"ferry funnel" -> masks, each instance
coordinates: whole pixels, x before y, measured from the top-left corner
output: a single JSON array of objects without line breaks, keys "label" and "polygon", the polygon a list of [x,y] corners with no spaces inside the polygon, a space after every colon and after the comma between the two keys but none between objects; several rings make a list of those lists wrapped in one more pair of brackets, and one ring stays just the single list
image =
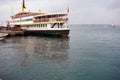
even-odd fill
[{"label": "ferry funnel", "polygon": [[25,2],[24,0],[23,0],[22,5],[22,13],[24,13],[26,11]]}]

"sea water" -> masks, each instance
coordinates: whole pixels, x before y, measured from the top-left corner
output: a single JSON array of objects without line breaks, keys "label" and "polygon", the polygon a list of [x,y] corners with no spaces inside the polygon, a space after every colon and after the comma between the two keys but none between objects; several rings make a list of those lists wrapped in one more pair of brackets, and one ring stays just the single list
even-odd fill
[{"label": "sea water", "polygon": [[35,36],[25,36],[11,37],[7,37],[4,41],[0,41],[0,80],[120,80],[120,31],[120,27],[114,27],[102,25],[70,25],[70,29],[71,29],[70,33],[69,38],[57,38],[53,37]]}]

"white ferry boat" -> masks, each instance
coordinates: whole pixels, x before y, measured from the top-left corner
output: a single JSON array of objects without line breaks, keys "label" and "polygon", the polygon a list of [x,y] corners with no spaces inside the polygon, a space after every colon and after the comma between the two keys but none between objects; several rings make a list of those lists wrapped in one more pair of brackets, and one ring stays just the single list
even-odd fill
[{"label": "white ferry boat", "polygon": [[69,33],[70,30],[67,24],[68,22],[68,13],[47,13],[40,11],[36,13],[35,11],[35,13],[31,12],[27,12],[26,9],[25,5],[25,1],[23,0],[22,7],[22,11],[19,13],[18,13],[14,15],[10,17],[12,18],[8,21],[7,25],[10,27],[16,27],[21,29],[25,31],[25,33],[33,35],[40,35],[42,34],[45,35],[43,34],[48,35],[54,35],[66,37],[70,34]]}]

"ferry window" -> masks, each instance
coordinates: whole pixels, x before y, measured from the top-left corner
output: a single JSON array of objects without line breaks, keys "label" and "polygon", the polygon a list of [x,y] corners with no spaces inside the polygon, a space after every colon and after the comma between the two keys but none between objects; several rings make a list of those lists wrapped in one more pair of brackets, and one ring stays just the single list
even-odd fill
[{"label": "ferry window", "polygon": [[58,24],[58,28],[60,28],[59,23]]}]

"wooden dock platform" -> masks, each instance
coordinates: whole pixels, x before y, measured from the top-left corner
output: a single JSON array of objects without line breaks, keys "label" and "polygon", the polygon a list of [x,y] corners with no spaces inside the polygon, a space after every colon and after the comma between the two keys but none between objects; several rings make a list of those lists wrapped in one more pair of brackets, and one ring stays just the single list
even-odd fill
[{"label": "wooden dock platform", "polygon": [[24,31],[22,30],[17,31],[11,30],[1,30],[0,32],[4,33],[8,33],[8,36],[15,36],[20,35],[24,35]]}]

